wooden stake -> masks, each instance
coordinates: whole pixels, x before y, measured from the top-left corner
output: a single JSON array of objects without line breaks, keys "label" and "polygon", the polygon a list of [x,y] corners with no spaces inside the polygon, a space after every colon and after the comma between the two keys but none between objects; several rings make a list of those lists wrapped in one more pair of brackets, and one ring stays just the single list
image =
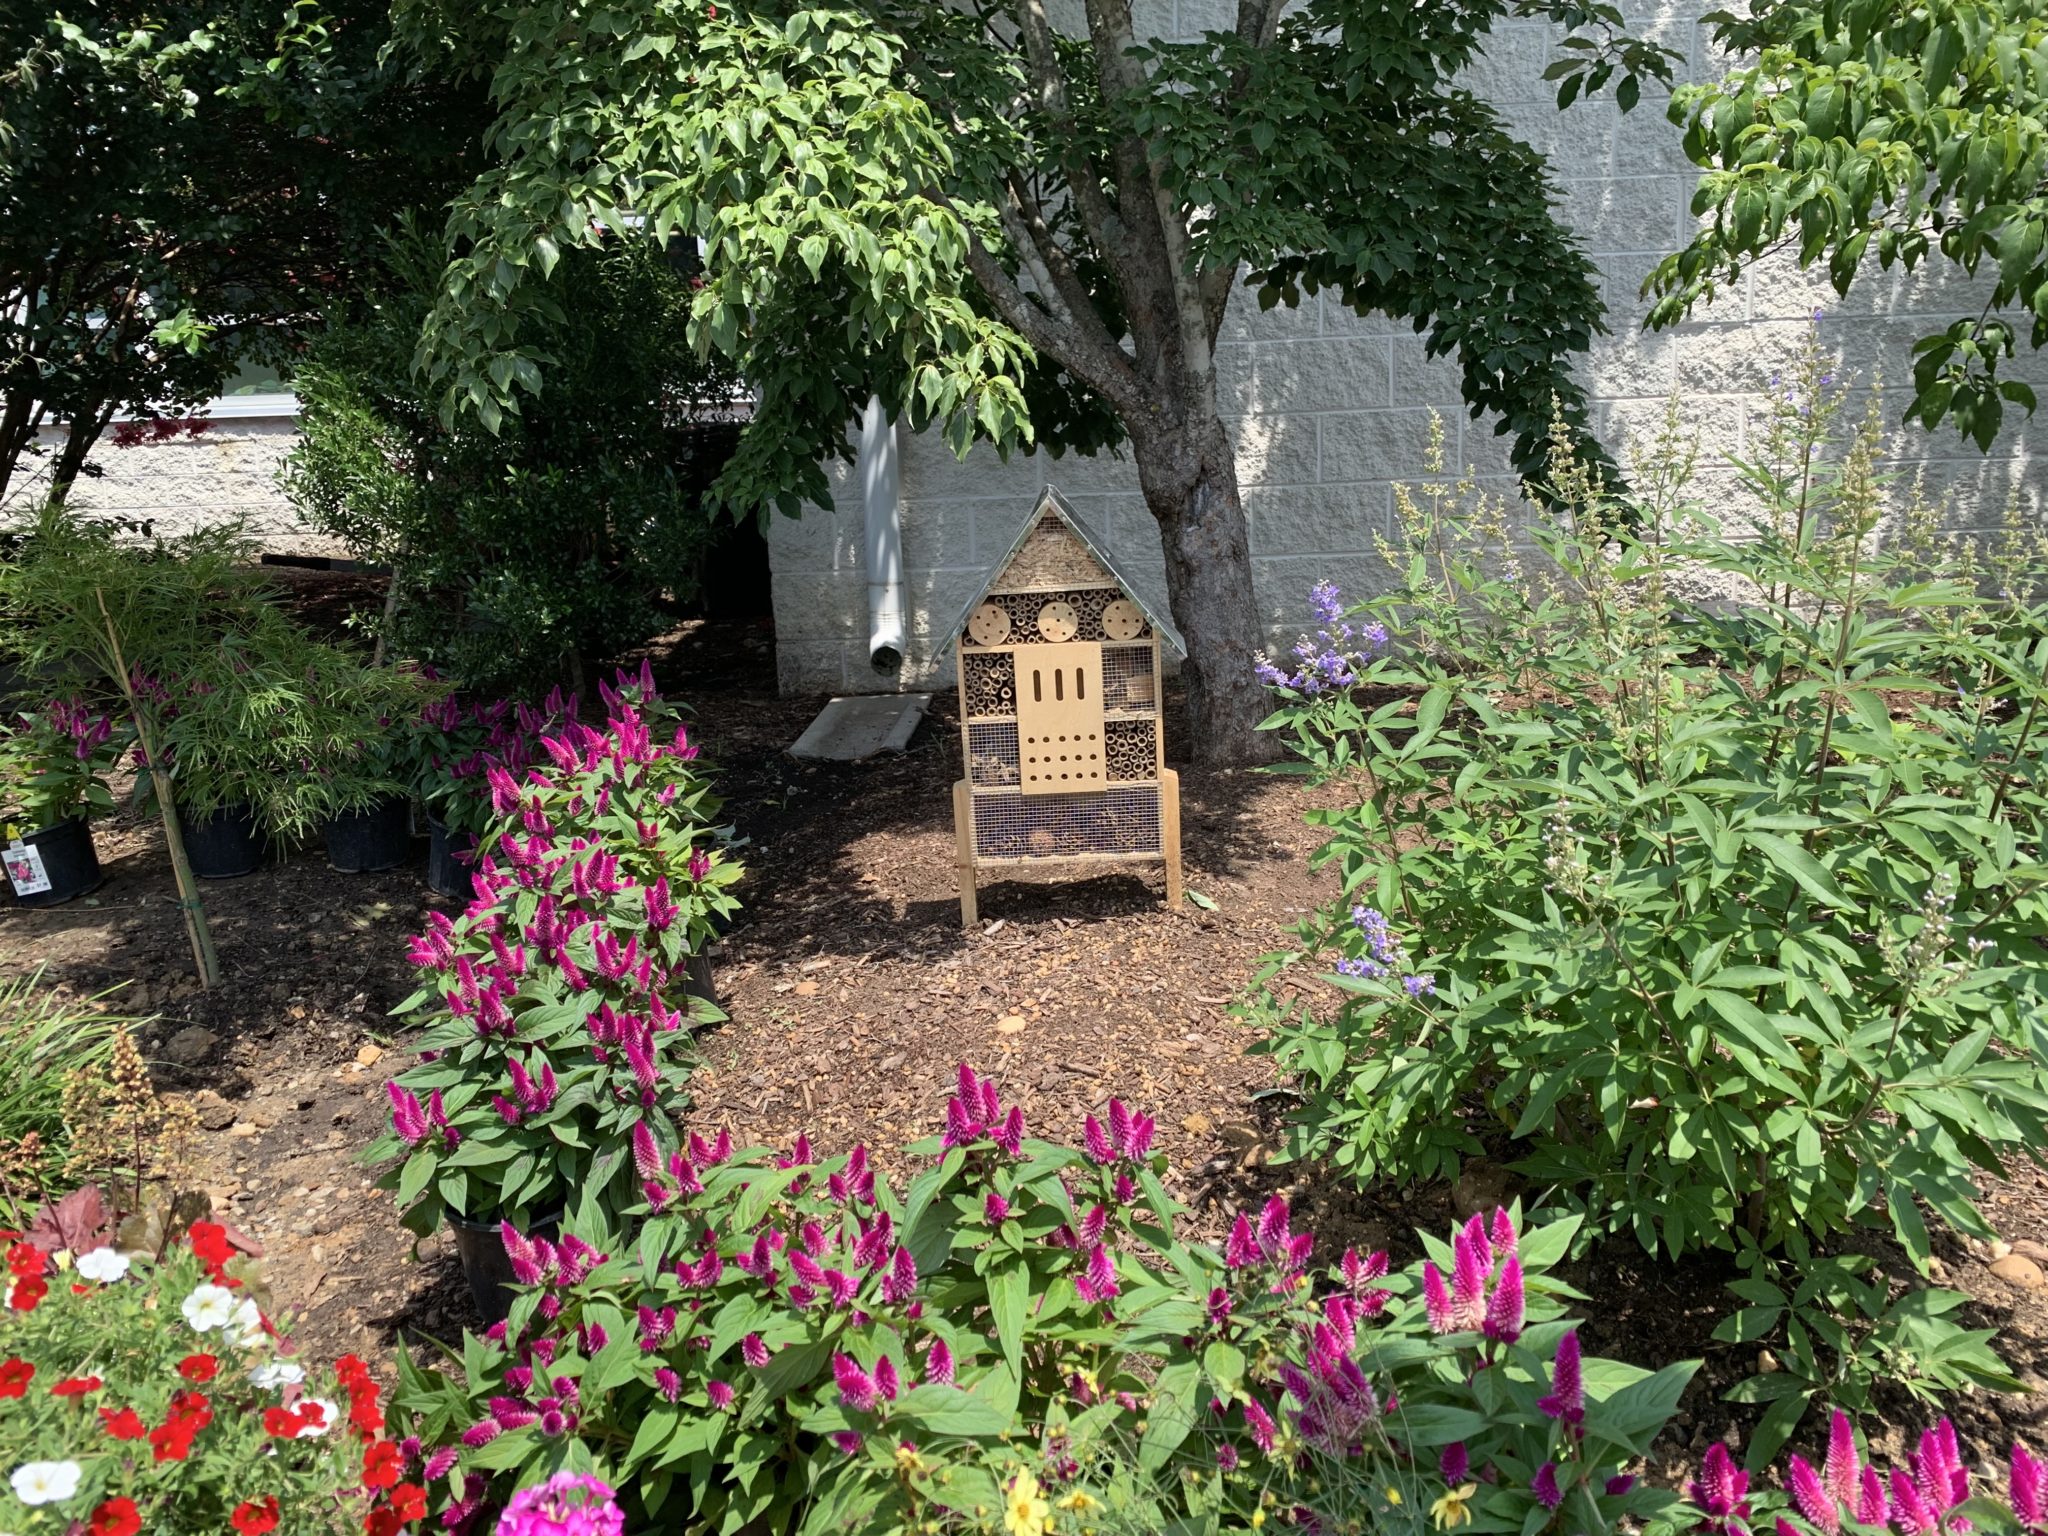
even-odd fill
[{"label": "wooden stake", "polygon": [[163,771],[160,755],[150,735],[103,595],[96,587],[95,596],[103,618],[119,685],[126,699],[141,747],[147,760],[185,923],[202,989],[210,990],[220,982],[217,955],[203,903],[187,856],[168,774]]},{"label": "wooden stake", "polygon": [[978,909],[973,850],[973,818],[971,782],[964,777],[954,783],[953,792],[962,927],[970,929],[977,923]]},{"label": "wooden stake", "polygon": [[1180,806],[1178,773],[1172,770],[1162,770],[1160,777],[1160,812],[1162,847],[1165,863],[1166,905],[1169,910],[1177,910],[1182,900],[1182,875],[1180,837]]}]

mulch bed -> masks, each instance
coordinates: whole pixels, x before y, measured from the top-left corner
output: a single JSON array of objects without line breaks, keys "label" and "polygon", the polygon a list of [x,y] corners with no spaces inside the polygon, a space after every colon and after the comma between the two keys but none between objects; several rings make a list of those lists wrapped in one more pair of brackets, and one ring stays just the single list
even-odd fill
[{"label": "mulch bed", "polygon": [[[993,884],[982,891],[980,927],[960,928],[949,787],[959,773],[958,731],[945,693],[905,754],[856,765],[801,765],[784,752],[823,701],[775,697],[772,638],[764,626],[698,624],[657,648],[657,676],[696,708],[698,734],[747,846],[746,907],[717,956],[719,991],[731,1021],[704,1032],[692,1120],[781,1145],[806,1129],[826,1152],[864,1141],[886,1150],[935,1130],[958,1062],[994,1074],[1039,1135],[1068,1140],[1114,1094],[1156,1115],[1177,1193],[1196,1207],[1196,1228],[1214,1236],[1239,1206],[1285,1190],[1333,1253],[1349,1242],[1415,1254],[1414,1227],[1441,1230],[1485,1188],[1360,1189],[1315,1167],[1274,1161],[1286,1095],[1229,1010],[1263,955],[1289,945],[1291,928],[1334,891],[1330,876],[1311,876],[1298,780],[1182,769],[1186,883],[1214,904],[1164,911],[1157,873]],[[416,870],[340,876],[307,849],[244,879],[206,887],[226,981],[210,995],[196,989],[155,822],[122,814],[98,832],[108,881],[95,896],[45,913],[8,908],[0,922],[0,972],[36,968],[79,995],[126,983],[112,1006],[155,1019],[144,1032],[164,1088],[194,1094],[206,1128],[200,1175],[221,1210],[266,1247],[266,1270],[305,1347],[319,1354],[387,1349],[402,1336],[453,1339],[476,1320],[445,1236],[414,1247],[357,1158],[384,1123],[383,1082],[410,1060],[386,1013],[414,986],[402,943],[436,904]],[[1754,1369],[1754,1354],[1712,1344],[1730,1270],[1717,1254],[1672,1267],[1618,1242],[1567,1272],[1590,1301],[1588,1348],[1647,1364],[1704,1355],[1708,1362],[1659,1454],[1674,1469],[1716,1438],[1739,1439],[1755,1414],[1718,1401],[1721,1390]],[[1941,1262],[2032,1390],[2024,1399],[1976,1393],[1954,1404],[1959,1430],[1984,1454],[2019,1432],[2038,1447],[2048,1435],[2048,1289],[2009,1284],[1990,1273],[1987,1252],[1950,1241]],[[1985,1211],[2004,1238],[2048,1242],[2048,1181],[2031,1168],[1989,1190]],[[1915,1427],[1928,1416],[1899,1393],[1886,1418]]]}]

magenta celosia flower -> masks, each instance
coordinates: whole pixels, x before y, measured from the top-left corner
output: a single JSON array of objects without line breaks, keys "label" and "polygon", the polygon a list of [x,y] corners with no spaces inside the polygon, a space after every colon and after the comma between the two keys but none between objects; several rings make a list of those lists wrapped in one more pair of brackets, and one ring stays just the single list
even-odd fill
[{"label": "magenta celosia flower", "polygon": [[1084,1150],[1090,1160],[1100,1166],[1106,1166],[1116,1161],[1116,1152],[1112,1140],[1099,1121],[1091,1114],[1084,1116]]},{"label": "magenta celosia flower", "polygon": [[1512,1218],[1507,1208],[1497,1206],[1492,1213],[1491,1224],[1491,1240],[1494,1248],[1505,1255],[1515,1253],[1517,1248],[1517,1235]]},{"label": "magenta celosia flower", "polygon": [[1822,1468],[1821,1479],[1827,1491],[1839,1505],[1853,1507],[1858,1497],[1861,1467],[1851,1422],[1847,1414],[1836,1408],[1831,1419],[1828,1450]]},{"label": "magenta celosia flower", "polygon": [[1891,1512],[1893,1521],[1905,1536],[1915,1536],[1937,1530],[1941,1524],[1939,1511],[1930,1504],[1907,1471],[1895,1467],[1890,1473]]},{"label": "magenta celosia flower", "polygon": [[663,1162],[650,1127],[644,1119],[635,1122],[631,1129],[630,1138],[635,1168],[643,1180],[658,1181],[663,1170]]},{"label": "magenta celosia flower", "polygon": [[748,1333],[743,1340],[741,1348],[744,1363],[750,1367],[758,1369],[766,1366],[771,1358],[770,1353],[761,1336],[757,1333]]},{"label": "magenta celosia flower", "polygon": [[1104,1245],[1096,1243],[1090,1251],[1083,1274],[1075,1277],[1075,1292],[1085,1301],[1093,1303],[1106,1303],[1120,1293],[1113,1264]]},{"label": "magenta celosia flower", "polygon": [[707,1383],[707,1396],[710,1406],[716,1410],[723,1410],[731,1407],[735,1396],[733,1388],[722,1380],[712,1380]]},{"label": "magenta celosia flower", "polygon": [[1581,1350],[1576,1328],[1566,1332],[1559,1341],[1554,1359],[1551,1392],[1540,1399],[1538,1405],[1543,1414],[1577,1427],[1584,1421],[1584,1401],[1581,1368]]},{"label": "magenta celosia flower", "polygon": [[1465,1482],[1470,1472],[1469,1454],[1465,1442],[1459,1441],[1446,1446],[1440,1455],[1439,1470],[1446,1483],[1454,1487]]},{"label": "magenta celosia flower", "polygon": [[1487,1305],[1481,1330],[1487,1338],[1501,1342],[1511,1343],[1518,1339],[1523,1329],[1525,1313],[1524,1283],[1519,1257],[1510,1253],[1502,1267],[1499,1282]]},{"label": "magenta celosia flower", "polygon": [[883,1400],[894,1401],[898,1395],[900,1387],[900,1379],[893,1360],[885,1354],[877,1362],[873,1374],[876,1389]]},{"label": "magenta celosia flower", "polygon": [[832,1366],[842,1405],[854,1411],[865,1412],[873,1411],[879,1400],[879,1390],[874,1379],[852,1356],[836,1352],[832,1360]]},{"label": "magenta celosia flower", "polygon": [[1433,1261],[1425,1261],[1423,1268],[1424,1297],[1428,1325],[1433,1333],[1444,1334],[1456,1331],[1456,1315],[1451,1295],[1441,1272]]},{"label": "magenta celosia flower", "polygon": [[935,1338],[927,1352],[925,1372],[928,1384],[953,1385],[955,1378],[955,1363],[951,1352],[944,1340]]},{"label": "magenta celosia flower", "polygon": [[2010,1451],[2010,1504],[2017,1520],[2029,1532],[2048,1529],[2048,1477],[2044,1477],[2044,1464],[2033,1457],[2016,1441]]},{"label": "magenta celosia flower", "polygon": [[882,1282],[882,1299],[889,1304],[899,1305],[909,1301],[915,1294],[917,1283],[917,1271],[915,1262],[908,1248],[899,1246],[895,1249],[888,1274]]},{"label": "magenta celosia flower", "polygon": [[1708,1450],[1702,1461],[1698,1476],[1686,1484],[1686,1498],[1705,1515],[1704,1527],[1716,1531],[1728,1531],[1746,1522],[1749,1514],[1748,1475],[1734,1462],[1724,1443],[1716,1442]]},{"label": "magenta celosia flower", "polygon": [[831,1443],[844,1454],[849,1455],[857,1454],[861,1447],[861,1437],[857,1432],[846,1430],[834,1432],[829,1436]]},{"label": "magenta celosia flower", "polygon": [[1011,1213],[1009,1202],[997,1193],[990,1191],[984,1197],[983,1218],[986,1225],[995,1226],[1008,1219]]},{"label": "magenta celosia flower", "polygon": [[1486,1283],[1491,1269],[1490,1250],[1483,1232],[1475,1219],[1455,1236],[1453,1246],[1453,1271],[1451,1279],[1451,1316],[1455,1331],[1478,1330],[1485,1319]]},{"label": "magenta celosia flower", "polygon": [[990,1135],[1001,1151],[1011,1157],[1021,1157],[1025,1125],[1024,1115],[1021,1107],[1011,1106],[1000,1127],[993,1129]]},{"label": "magenta celosia flower", "polygon": [[672,1403],[679,1400],[682,1390],[681,1377],[672,1369],[664,1366],[656,1368],[653,1374],[655,1384],[660,1395],[667,1401]]},{"label": "magenta celosia flower", "polygon": [[418,1097],[392,1080],[385,1085],[390,1104],[394,1130],[409,1147],[417,1146],[428,1137],[428,1128],[424,1110]]},{"label": "magenta celosia flower", "polygon": [[1545,1509],[1556,1510],[1563,1502],[1564,1494],[1558,1483],[1558,1467],[1554,1461],[1545,1461],[1532,1479],[1532,1489],[1537,1500]]},{"label": "magenta celosia flower", "polygon": [[1220,1287],[1212,1289],[1208,1294],[1206,1306],[1208,1318],[1211,1324],[1219,1327],[1226,1321],[1233,1311],[1233,1302],[1228,1292]]},{"label": "magenta celosia flower", "polygon": [[624,1518],[608,1485],[593,1477],[564,1472],[555,1474],[545,1484],[515,1493],[499,1520],[496,1536],[623,1536]]},{"label": "magenta celosia flower", "polygon": [[1604,1486],[1605,1495],[1616,1497],[1627,1495],[1635,1486],[1637,1479],[1636,1474],[1616,1474],[1608,1478]]},{"label": "magenta celosia flower", "polygon": [[1243,1413],[1247,1427],[1255,1443],[1262,1452],[1271,1454],[1277,1434],[1277,1425],[1266,1409],[1256,1399],[1247,1399],[1243,1405]]},{"label": "magenta celosia flower", "polygon": [[1226,1241],[1225,1261],[1227,1268],[1236,1269],[1247,1267],[1258,1262],[1260,1255],[1254,1232],[1248,1217],[1240,1211]]},{"label": "magenta celosia flower", "polygon": [[1801,1515],[1810,1523],[1831,1536],[1840,1529],[1840,1511],[1836,1500],[1825,1485],[1821,1474],[1802,1456],[1795,1453],[1790,1457],[1785,1478],[1786,1487]]},{"label": "magenta celosia flower", "polygon": [[1864,1466],[1860,1473],[1856,1506],[1857,1523],[1868,1525],[1883,1525],[1891,1518],[1882,1477],[1874,1466]]}]

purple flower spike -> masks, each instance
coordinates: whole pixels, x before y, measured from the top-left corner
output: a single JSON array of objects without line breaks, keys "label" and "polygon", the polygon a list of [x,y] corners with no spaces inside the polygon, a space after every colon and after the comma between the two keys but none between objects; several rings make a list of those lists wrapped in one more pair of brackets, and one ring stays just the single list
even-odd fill
[{"label": "purple flower spike", "polygon": [[1708,1448],[1696,1478],[1687,1483],[1686,1498],[1707,1517],[1706,1527],[1718,1531],[1726,1531],[1745,1522],[1749,1513],[1748,1474],[1737,1466],[1723,1443],[1717,1442]]},{"label": "purple flower spike", "polygon": [[1445,1447],[1440,1456],[1439,1470],[1446,1483],[1454,1487],[1466,1481],[1470,1471],[1468,1448],[1460,1441]]},{"label": "purple flower spike", "polygon": [[2034,1458],[2016,1441],[2010,1451],[2010,1503],[2016,1518],[2023,1528],[2031,1532],[2048,1529],[2048,1476],[2042,1462]]},{"label": "purple flower spike", "polygon": [[926,1380],[928,1384],[953,1385],[955,1377],[955,1364],[950,1350],[943,1339],[934,1339],[926,1356]]},{"label": "purple flower spike", "polygon": [[843,1353],[836,1353],[832,1362],[835,1381],[840,1391],[842,1405],[857,1412],[872,1412],[877,1405],[880,1395],[876,1381],[869,1373],[862,1369],[854,1358]]},{"label": "purple flower spike", "polygon": [[[1578,1427],[1584,1421],[1584,1401],[1581,1368],[1581,1351],[1577,1331],[1573,1329],[1565,1333],[1559,1342],[1553,1364],[1552,1391],[1539,1400],[1539,1408],[1547,1416]],[[1708,1463],[1714,1459],[1710,1450]]]},{"label": "purple flower spike", "polygon": [[1545,1461],[1532,1479],[1532,1489],[1538,1501],[1545,1509],[1556,1510],[1562,1504],[1564,1496],[1558,1482],[1558,1467],[1554,1461]]},{"label": "purple flower spike", "polygon": [[1240,1212],[1227,1239],[1225,1251],[1225,1265],[1231,1269],[1245,1268],[1259,1262],[1260,1254],[1250,1221],[1244,1213]]},{"label": "purple flower spike", "polygon": [[1434,1334],[1446,1334],[1456,1330],[1456,1321],[1451,1296],[1441,1272],[1433,1261],[1425,1261],[1423,1268],[1425,1304],[1429,1327]]},{"label": "purple flower spike", "polygon": [[1831,1419],[1828,1450],[1823,1465],[1821,1476],[1826,1490],[1838,1504],[1854,1506],[1858,1495],[1861,1467],[1850,1419],[1842,1410],[1836,1408]]},{"label": "purple flower spike", "polygon": [[1821,1474],[1802,1456],[1795,1453],[1790,1457],[1785,1481],[1787,1489],[1801,1515],[1811,1524],[1831,1536],[1840,1529],[1840,1511],[1835,1499],[1825,1486]]}]

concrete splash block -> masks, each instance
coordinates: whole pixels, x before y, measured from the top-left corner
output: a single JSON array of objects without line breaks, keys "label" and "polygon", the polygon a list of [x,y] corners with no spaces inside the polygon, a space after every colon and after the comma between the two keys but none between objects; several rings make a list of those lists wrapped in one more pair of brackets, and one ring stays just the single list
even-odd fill
[{"label": "concrete splash block", "polygon": [[834,697],[788,750],[791,756],[801,760],[857,762],[881,752],[904,752],[930,702],[932,695],[912,693]]}]

